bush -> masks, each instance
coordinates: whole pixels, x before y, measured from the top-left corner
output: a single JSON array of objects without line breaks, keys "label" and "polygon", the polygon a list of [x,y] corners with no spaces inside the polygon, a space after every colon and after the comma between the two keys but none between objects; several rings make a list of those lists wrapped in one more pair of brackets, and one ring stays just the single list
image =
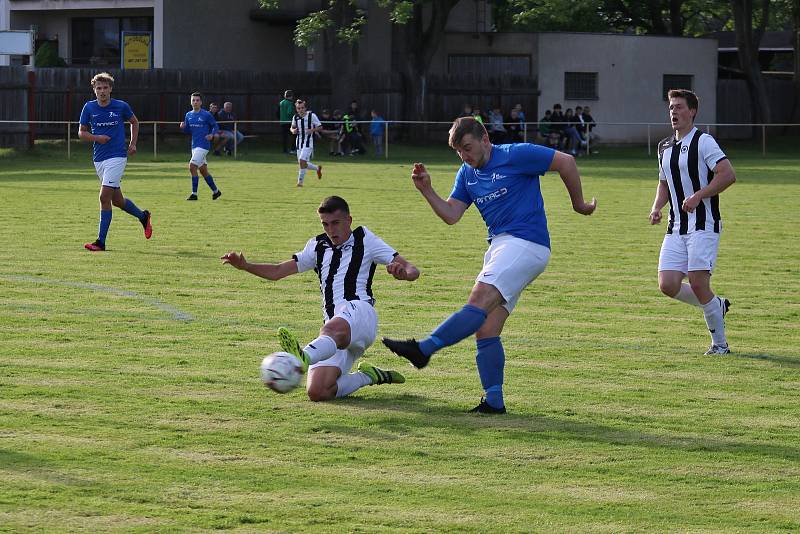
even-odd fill
[{"label": "bush", "polygon": [[64,59],[58,56],[57,46],[54,42],[46,41],[40,45],[35,55],[35,67],[66,67],[66,63]]}]

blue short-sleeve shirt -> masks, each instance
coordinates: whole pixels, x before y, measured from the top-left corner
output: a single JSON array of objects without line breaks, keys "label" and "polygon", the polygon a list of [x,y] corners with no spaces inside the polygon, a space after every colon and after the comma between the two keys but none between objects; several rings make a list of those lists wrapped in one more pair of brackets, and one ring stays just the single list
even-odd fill
[{"label": "blue short-sleeve shirt", "polygon": [[551,248],[539,178],[549,169],[555,154],[553,149],[534,144],[521,143],[515,144],[493,145],[489,161],[477,170],[464,163],[457,173],[450,197],[470,205],[475,204],[487,226],[489,240],[498,235],[505,233]]},{"label": "blue short-sleeve shirt", "polygon": [[98,104],[97,100],[88,101],[82,109],[79,124],[89,126],[92,135],[106,135],[111,138],[106,144],[93,143],[93,161],[98,162],[117,157],[127,157],[127,147],[125,131],[125,122],[133,116],[133,112],[128,104],[123,100],[110,99],[110,103],[103,107]]}]

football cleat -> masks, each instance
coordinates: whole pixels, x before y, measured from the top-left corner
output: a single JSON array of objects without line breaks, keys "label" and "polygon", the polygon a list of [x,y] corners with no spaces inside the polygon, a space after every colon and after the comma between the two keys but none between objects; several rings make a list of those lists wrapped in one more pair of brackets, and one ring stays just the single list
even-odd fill
[{"label": "football cleat", "polygon": [[94,241],[96,242],[90,243],[85,243],[84,248],[90,251],[96,252],[99,251],[105,251],[105,247],[104,243],[103,243],[98,240]]},{"label": "football cleat", "polygon": [[730,301],[726,298],[722,297],[716,297],[720,299],[723,313],[723,317],[726,315],[729,310],[731,305]]},{"label": "football cleat", "polygon": [[394,340],[387,338],[383,338],[382,342],[392,352],[409,360],[417,369],[421,369],[428,365],[430,357],[423,354],[419,347],[418,343],[415,339],[403,340]]},{"label": "football cleat", "polygon": [[320,181],[322,178],[322,165],[319,165],[316,171],[317,177]]},{"label": "football cleat", "polygon": [[309,356],[302,350],[298,341],[295,335],[285,327],[280,327],[277,332],[277,336],[282,350],[291,354],[298,358],[301,362],[303,367],[303,373],[306,372],[310,364]]},{"label": "football cleat", "polygon": [[504,406],[500,408],[496,408],[492,406],[482,397],[479,405],[469,411],[469,413],[490,414],[506,414],[507,412]]},{"label": "football cleat", "polygon": [[222,194],[220,190],[218,190],[212,194],[212,200],[217,200]]},{"label": "football cleat", "polygon": [[708,355],[716,355],[729,354],[731,353],[730,349],[728,345],[714,345],[709,348],[710,349],[703,354]]},{"label": "football cleat", "polygon": [[198,198],[197,194],[193,193],[186,198],[187,201],[194,201],[198,200]]},{"label": "football cleat", "polygon": [[142,219],[140,221],[144,229],[144,235],[146,239],[150,239],[152,235],[151,214],[148,210],[144,210]]},{"label": "football cleat", "polygon": [[399,384],[405,382],[405,377],[399,372],[391,370],[383,370],[366,362],[361,362],[358,367],[358,371],[363,373],[370,377],[372,381],[372,385],[390,384],[395,383]]}]

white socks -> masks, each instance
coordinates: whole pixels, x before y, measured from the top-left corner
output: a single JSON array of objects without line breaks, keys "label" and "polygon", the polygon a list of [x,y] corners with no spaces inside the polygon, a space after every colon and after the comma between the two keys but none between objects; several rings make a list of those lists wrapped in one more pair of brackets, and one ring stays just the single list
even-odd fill
[{"label": "white socks", "polygon": [[354,372],[356,373],[343,374],[337,381],[337,390],[336,397],[339,398],[346,396],[362,387],[370,385],[372,382],[371,378],[363,372]]},{"label": "white socks", "polygon": [[706,323],[711,334],[713,345],[727,346],[727,342],[725,332],[723,313],[723,305],[722,300],[715,295],[709,302],[702,306]]},{"label": "white socks", "polygon": [[318,166],[309,162],[307,164],[307,169],[309,170],[316,171],[318,168]]},{"label": "white socks", "polygon": [[692,290],[690,285],[686,283],[682,283],[680,287],[679,291],[673,298],[688,304],[699,307],[703,307],[699,301],[697,297]]},{"label": "white socks", "polygon": [[306,171],[306,169],[302,168],[300,168],[298,174],[298,184],[301,185],[303,184],[304,178]]},{"label": "white socks", "polygon": [[321,335],[306,345],[304,352],[309,356],[310,364],[315,364],[332,356],[338,351],[335,341],[330,337],[325,335]]}]

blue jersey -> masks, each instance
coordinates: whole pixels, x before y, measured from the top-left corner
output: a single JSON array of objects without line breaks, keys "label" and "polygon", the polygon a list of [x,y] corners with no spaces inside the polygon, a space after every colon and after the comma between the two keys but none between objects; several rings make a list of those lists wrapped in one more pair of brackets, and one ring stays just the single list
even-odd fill
[{"label": "blue jersey", "polygon": [[192,138],[191,148],[201,148],[209,150],[211,146],[210,141],[205,138],[208,134],[216,134],[219,130],[218,124],[211,113],[206,110],[202,109],[197,112],[193,111],[187,112],[184,119],[185,125],[183,132],[191,134]]},{"label": "blue jersey", "polygon": [[103,107],[98,104],[97,100],[88,101],[82,109],[79,124],[89,126],[92,135],[106,135],[111,138],[106,144],[93,143],[93,161],[98,162],[117,157],[127,157],[127,148],[125,130],[125,121],[129,120],[133,115],[131,108],[125,101],[110,99],[110,103]]},{"label": "blue jersey", "polygon": [[543,200],[540,187],[540,176],[548,170],[556,152],[552,149],[537,145],[522,143],[518,144],[492,145],[490,160],[481,168],[475,169],[464,163],[458,172],[450,196],[468,205],[474,203],[488,227],[488,240],[500,234],[505,233],[551,248]]}]

